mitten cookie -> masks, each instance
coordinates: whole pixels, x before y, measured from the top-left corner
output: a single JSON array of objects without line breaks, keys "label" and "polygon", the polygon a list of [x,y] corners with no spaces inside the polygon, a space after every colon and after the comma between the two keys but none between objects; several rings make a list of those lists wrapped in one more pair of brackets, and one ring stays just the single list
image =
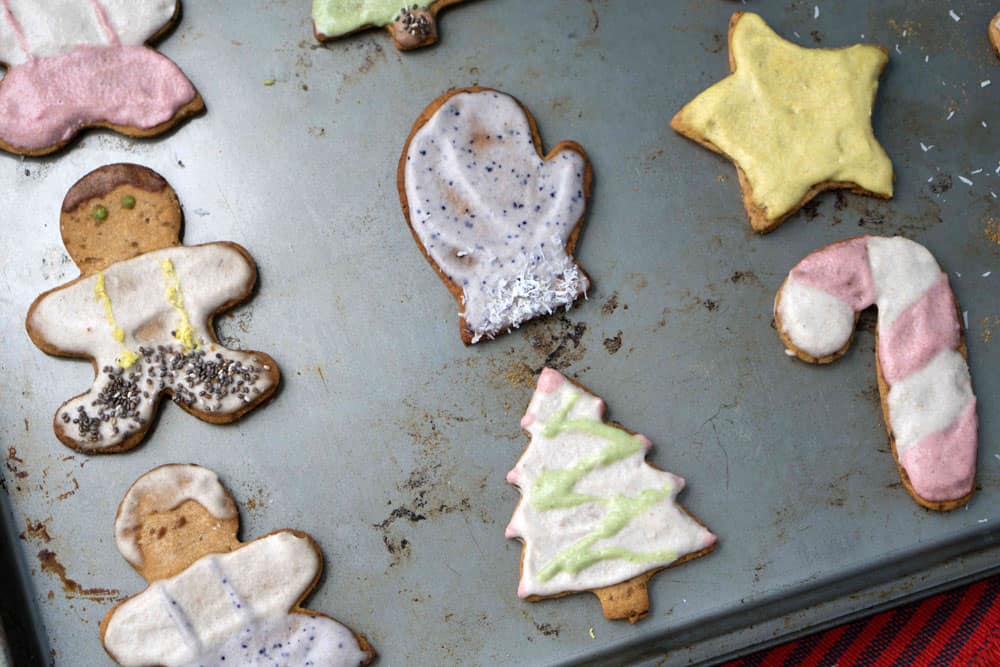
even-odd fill
[{"label": "mitten cookie", "polygon": [[670,126],[681,134],[728,158],[736,165],[751,226],[758,233],[769,233],[815,196],[827,189],[848,188],[857,193],[889,198],[893,192],[893,169],[888,157],[873,135],[871,117],[880,74],[889,58],[883,48],[861,45],[838,49],[807,49],[783,40],[756,14],[735,12],[729,23],[730,76],[701,93],[674,116]]},{"label": "mitten cookie", "polygon": [[54,419],[55,434],[68,447],[90,453],[109,453],[131,449],[145,437],[164,393],[192,415],[212,423],[230,423],[270,398],[278,386],[279,372],[273,360],[262,352],[226,350],[216,339],[212,322],[215,315],[248,299],[256,282],[256,267],[249,253],[237,244],[221,242],[189,247],[181,245],[182,212],[175,192],[159,174],[139,165],[117,164],[97,169],[81,179],[66,193],[59,224],[66,249],[81,271],[80,278],[43,294],[34,301],[27,316],[27,331],[33,342],[48,354],[91,359],[97,376],[90,390],[62,405]]},{"label": "mitten cookie", "polygon": [[438,41],[438,32],[436,19],[438,11],[463,0],[421,0],[415,3],[406,3],[401,8],[401,0],[313,0],[312,15],[315,38],[320,41],[326,41],[370,28],[385,27],[390,34],[397,48],[403,51],[431,45]]},{"label": "mitten cookie", "polygon": [[17,154],[35,156],[51,153],[65,146],[84,127],[105,127],[135,138],[158,135],[205,108],[200,96],[181,70],[167,58],[147,46],[168,31],[180,13],[180,0],[4,0],[0,5],[0,65],[9,68],[0,82],[0,149]]},{"label": "mitten cookie", "polygon": [[519,596],[534,601],[588,590],[599,597],[605,617],[636,622],[649,612],[647,582],[657,572],[709,553],[714,547],[717,537],[674,500],[685,484],[683,479],[644,462],[651,445],[647,438],[603,421],[605,402],[548,367],[540,374],[536,390],[520,424],[532,437],[527,449],[506,479],[521,490],[522,497],[507,528],[506,537],[523,541]]},{"label": "mitten cookie", "polygon": [[926,248],[903,237],[862,236],[827,246],[809,255],[794,267],[776,295],[775,320],[782,341],[795,356],[810,363],[828,363],[842,356],[851,342],[859,311],[876,304],[878,309],[876,356],[877,377],[883,412],[893,452],[903,484],[918,503],[934,510],[951,510],[965,504],[974,492],[977,446],[976,400],[972,389],[958,307],[946,275]]},{"label": "mitten cookie", "polygon": [[376,655],[366,639],[327,616],[300,606],[319,580],[322,569],[322,554],[313,539],[300,531],[281,530],[243,544],[237,538],[239,519],[234,500],[213,472],[196,465],[164,465],[143,475],[128,490],[117,512],[114,537],[121,555],[150,583],[145,591],[116,605],[103,618],[99,632],[107,653],[121,665],[135,666],[228,665],[356,667],[370,663]]},{"label": "mitten cookie", "polygon": [[484,87],[452,90],[438,98],[419,116],[404,147],[398,170],[398,188],[404,214],[417,244],[461,306],[460,335],[466,345],[504,333],[530,319],[567,308],[589,288],[589,277],[571,258],[580,233],[592,180],[591,166],[581,146],[565,140],[543,157],[540,138],[533,118],[516,98]]}]

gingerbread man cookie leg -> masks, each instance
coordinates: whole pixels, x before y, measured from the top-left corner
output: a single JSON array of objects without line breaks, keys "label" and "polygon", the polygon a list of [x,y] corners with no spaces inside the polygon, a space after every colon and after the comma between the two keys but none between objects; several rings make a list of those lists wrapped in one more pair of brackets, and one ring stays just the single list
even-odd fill
[{"label": "gingerbread man cookie leg", "polygon": [[189,247],[180,244],[182,213],[175,193],[160,175],[136,164],[107,165],[87,175],[70,189],[63,203],[60,228],[68,252],[81,270],[80,278],[37,297],[28,314],[26,326],[33,343],[49,354],[91,359],[97,376],[90,390],[64,404],[55,415],[55,435],[69,447],[89,453],[116,453],[136,446],[147,433],[164,394],[188,412],[210,423],[230,423],[271,398],[279,384],[279,370],[272,358],[260,352],[228,350],[217,341],[212,324],[215,315],[249,299],[256,281],[256,267],[248,252],[236,244],[221,242]]},{"label": "gingerbread man cookie leg", "polygon": [[737,168],[745,206],[753,229],[761,234],[772,231],[817,194],[827,189],[848,188],[858,193],[890,199],[894,189],[892,164],[873,134],[871,119],[880,74],[889,58],[882,48],[858,44],[843,49],[807,49],[783,40],[756,14],[735,12],[729,23],[730,76],[698,95],[675,115],[670,124],[675,131],[731,160]]},{"label": "gingerbread man cookie leg", "polygon": [[828,363],[843,355],[850,343],[859,312],[874,304],[878,309],[876,352],[877,377],[885,421],[903,484],[918,503],[934,510],[952,510],[965,504],[974,492],[977,446],[976,400],[972,389],[958,307],[947,278],[927,248],[901,237],[862,236],[821,248],[797,263],[775,296],[775,320],[780,337],[790,352],[809,363]]},{"label": "gingerbread man cookie leg", "polygon": [[284,529],[243,544],[236,538],[240,520],[232,497],[213,472],[196,465],[173,465],[158,467],[139,478],[126,493],[115,519],[115,541],[124,558],[150,583],[145,591],[116,605],[103,618],[99,632],[106,651],[121,666],[143,665],[224,667],[228,665],[358,667],[372,663],[376,653],[364,636],[358,635],[330,617],[300,606],[316,585],[322,570],[322,555],[316,543],[306,533]]},{"label": "gingerbread man cookie leg", "polygon": [[22,155],[35,156],[49,154],[67,145],[81,129],[102,126],[132,137],[156,136],[204,109],[204,103],[192,84],[174,63],[148,46],[172,27],[180,12],[179,0],[0,0],[0,63],[9,69],[0,83],[0,149]]},{"label": "gingerbread man cookie leg", "polygon": [[534,119],[514,97],[494,90],[476,87],[449,91],[430,104],[418,118],[402,151],[397,174],[399,195],[406,220],[422,252],[461,306],[460,335],[466,345],[504,333],[531,319],[570,307],[590,286],[589,278],[573,259],[591,189],[592,171],[584,150],[574,142],[560,142],[545,156]]},{"label": "gingerbread man cookie leg", "polygon": [[605,617],[635,622],[646,616],[649,610],[647,583],[654,573],[709,553],[714,547],[717,537],[675,501],[685,480],[644,462],[652,443],[646,438],[604,421],[604,401],[548,367],[540,375],[535,393],[520,424],[532,438],[526,450],[506,479],[520,489],[522,497],[507,528],[506,537],[523,541],[519,596],[532,602],[589,590],[599,597]]},{"label": "gingerbread man cookie leg", "polygon": [[371,28],[386,27],[399,51],[405,51],[435,44],[438,39],[437,15],[443,8],[459,3],[463,0],[425,0],[404,3],[400,0],[313,0],[312,13],[314,35],[318,41],[326,41]]}]

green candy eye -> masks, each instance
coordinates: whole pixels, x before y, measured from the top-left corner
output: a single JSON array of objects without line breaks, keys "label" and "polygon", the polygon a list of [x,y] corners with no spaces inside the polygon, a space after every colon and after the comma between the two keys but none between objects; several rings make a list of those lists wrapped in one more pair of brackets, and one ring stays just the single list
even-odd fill
[{"label": "green candy eye", "polygon": [[135,198],[130,195],[126,195],[121,199],[121,204],[124,209],[134,209],[136,202]]},{"label": "green candy eye", "polygon": [[93,211],[93,218],[97,221],[103,221],[107,219],[109,215],[108,209],[103,206],[96,206]]}]

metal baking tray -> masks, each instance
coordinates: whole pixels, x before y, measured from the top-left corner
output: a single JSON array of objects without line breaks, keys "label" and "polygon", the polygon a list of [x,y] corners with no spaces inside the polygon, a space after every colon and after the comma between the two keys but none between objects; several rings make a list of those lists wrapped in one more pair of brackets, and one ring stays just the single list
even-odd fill
[{"label": "metal baking tray", "polygon": [[[137,141],[93,131],[57,158],[0,157],[0,443],[4,458],[4,547],[17,556],[28,603],[17,612],[37,630],[41,653],[53,664],[106,664],[97,625],[112,603],[145,587],[113,546],[112,517],[127,486],[144,471],[165,462],[196,462],[216,470],[240,502],[245,540],[285,526],[310,532],[323,547],[327,569],[309,603],[370,637],[384,665],[616,663],[649,659],[675,665],[710,661],[997,570],[1000,538],[1000,246],[995,241],[1000,185],[1000,65],[985,36],[994,3],[982,1],[807,2],[476,0],[443,13],[441,43],[401,56],[379,30],[322,46],[312,40],[307,1],[187,0],[181,24],[159,47],[189,75],[206,100],[209,112],[159,140]],[[59,239],[58,210],[67,188],[90,169],[119,160],[147,164],[170,180],[185,207],[187,244],[227,239],[247,246],[260,266],[260,288],[253,301],[219,320],[220,335],[231,345],[271,352],[283,369],[284,385],[272,404],[227,428],[207,425],[168,405],[150,438],[130,454],[88,458],[60,446],[49,425],[58,403],[89,385],[90,365],[48,357],[29,343],[22,320],[34,296],[77,275]],[[427,103],[449,87],[477,84],[512,92],[533,111],[547,147],[567,138],[581,142],[593,160],[596,187],[576,256],[595,282],[588,301],[474,349],[459,343],[455,302],[415,247],[398,204],[395,163],[411,124]],[[834,365],[814,368],[787,358],[771,325],[772,296],[790,267],[812,249],[860,233],[904,234],[929,246],[948,273],[969,321],[966,333],[981,422],[978,490],[968,507],[945,515],[922,510],[900,486],[877,404],[872,318],[866,318],[851,351]],[[605,621],[590,594],[529,605],[515,597],[520,546],[502,536],[519,494],[503,478],[527,444],[517,422],[532,392],[532,375],[549,364],[605,396],[612,419],[652,437],[651,461],[688,479],[681,501],[721,537],[715,553],[653,578],[651,617],[634,626]],[[767,238],[749,231],[732,165],[670,131],[667,120],[683,103],[727,73],[726,28],[731,11],[755,9],[781,34],[804,45],[881,44],[892,54],[880,87],[874,127],[896,166],[896,196],[890,201],[827,192]]]}]

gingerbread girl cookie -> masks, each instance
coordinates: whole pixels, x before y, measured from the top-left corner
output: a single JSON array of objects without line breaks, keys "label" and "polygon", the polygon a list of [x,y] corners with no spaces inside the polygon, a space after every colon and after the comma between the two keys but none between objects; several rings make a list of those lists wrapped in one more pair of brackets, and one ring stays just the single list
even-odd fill
[{"label": "gingerbread girl cookie", "polygon": [[300,607],[320,578],[323,557],[317,544],[306,533],[283,529],[243,544],[237,538],[239,519],[234,501],[214,472],[198,466],[173,464],[159,467],[140,477],[126,493],[115,519],[115,543],[126,560],[150,583],[145,591],[116,605],[103,618],[99,631],[106,651],[118,664],[137,667],[146,665],[223,667],[227,665],[357,667],[371,663],[376,654],[366,639],[326,615]]},{"label": "gingerbread girl cookie", "polygon": [[512,96],[491,89],[474,87],[449,91],[430,104],[418,118],[403,149],[397,172],[397,185],[406,221],[423,253],[461,306],[460,334],[465,345],[493,338],[531,319],[569,307],[588,290],[591,281],[571,257],[581,231],[592,180],[591,166],[581,145],[563,140],[544,156],[536,124],[524,106]]},{"label": "gingerbread girl cookie", "polygon": [[80,278],[38,296],[28,312],[26,326],[33,343],[51,355],[91,359],[97,375],[91,389],[60,406],[54,420],[55,434],[67,446],[88,453],[120,452],[136,446],[147,434],[164,393],[193,416],[212,423],[229,423],[270,399],[279,383],[279,369],[270,357],[258,352],[228,350],[217,341],[212,324],[215,315],[248,299],[256,282],[256,267],[249,253],[237,244],[220,242],[188,247],[181,244],[182,212],[175,192],[159,174],[139,165],[117,164],[100,168],[82,178],[66,193],[59,224],[66,249],[81,271]]},{"label": "gingerbread girl cookie", "polygon": [[66,146],[83,127],[106,127],[131,137],[147,137],[161,134],[183,120],[204,110],[204,103],[193,85],[174,63],[148,46],[169,31],[180,13],[180,0],[0,0],[0,65],[8,68],[0,84],[0,149],[17,154],[33,156],[48,154]]},{"label": "gingerbread girl cookie", "polygon": [[530,602],[589,590],[600,599],[605,617],[636,622],[649,612],[647,582],[657,572],[709,553],[714,547],[717,537],[675,501],[677,495],[686,485],[683,479],[644,462],[651,447],[650,439],[604,421],[604,401],[548,367],[540,374],[536,390],[521,423],[531,438],[528,448],[506,478],[521,490],[522,497],[507,528],[506,537],[523,541],[519,595]]},{"label": "gingerbread girl cookie", "polygon": [[313,0],[312,15],[315,38],[320,41],[326,41],[371,28],[386,27],[399,51],[404,51],[434,44],[438,41],[437,15],[440,10],[463,0],[422,0],[404,3],[399,0]]}]

